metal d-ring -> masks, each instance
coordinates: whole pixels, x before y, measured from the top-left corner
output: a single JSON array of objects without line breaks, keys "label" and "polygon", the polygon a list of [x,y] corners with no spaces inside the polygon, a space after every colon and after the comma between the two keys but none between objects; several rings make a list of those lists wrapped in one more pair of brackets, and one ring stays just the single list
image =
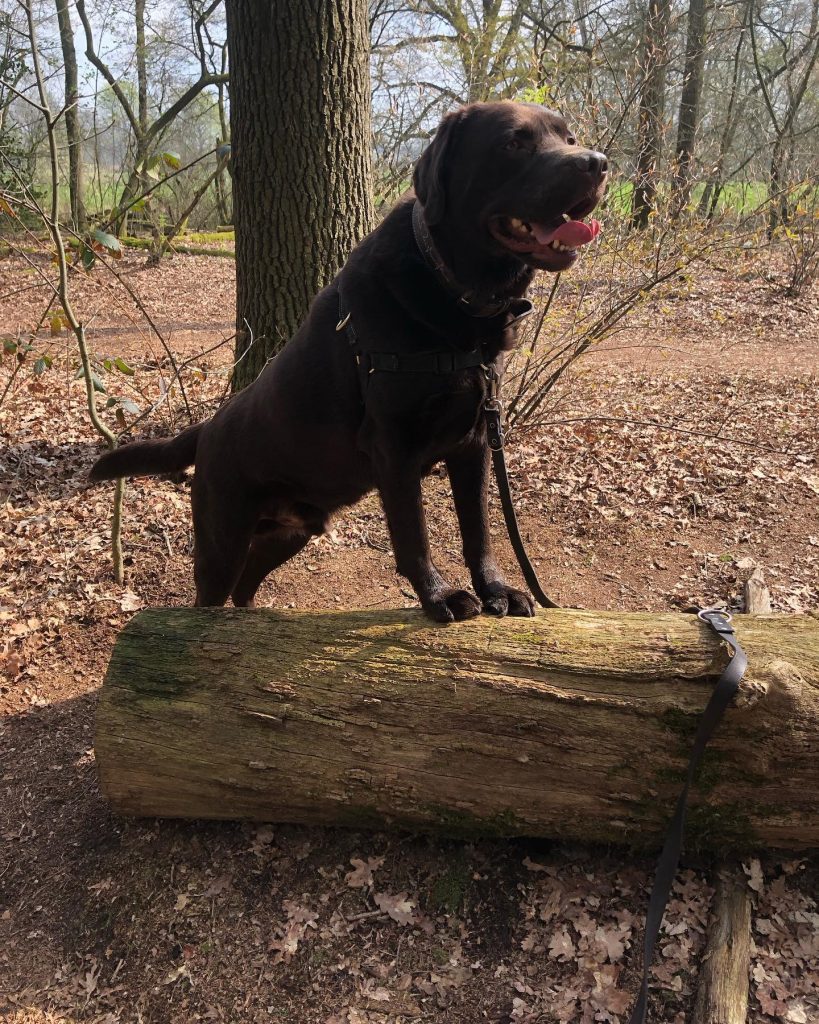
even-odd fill
[{"label": "metal d-ring", "polygon": [[708,622],[707,615],[719,615],[728,623],[732,622],[733,617],[730,613],[722,609],[716,608],[708,608],[697,611],[697,617],[702,621]]}]

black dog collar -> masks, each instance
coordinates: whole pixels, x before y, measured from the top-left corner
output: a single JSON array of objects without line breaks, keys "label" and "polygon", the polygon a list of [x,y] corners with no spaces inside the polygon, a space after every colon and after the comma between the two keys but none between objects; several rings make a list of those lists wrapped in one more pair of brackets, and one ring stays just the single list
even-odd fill
[{"label": "black dog collar", "polygon": [[455,298],[468,315],[480,318],[489,318],[503,314],[511,310],[515,315],[515,321],[524,317],[532,311],[532,303],[527,299],[511,298],[499,299],[493,296],[488,303],[480,303],[475,300],[474,293],[464,289],[460,286],[446,265],[435,245],[423,214],[423,207],[417,199],[412,206],[412,226],[416,244],[424,260],[433,272],[441,285]]}]

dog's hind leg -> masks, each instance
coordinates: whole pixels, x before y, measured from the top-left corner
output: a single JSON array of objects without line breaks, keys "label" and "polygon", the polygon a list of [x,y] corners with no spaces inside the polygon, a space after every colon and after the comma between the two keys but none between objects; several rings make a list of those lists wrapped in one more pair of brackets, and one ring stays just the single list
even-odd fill
[{"label": "dog's hind leg", "polygon": [[253,536],[242,573],[232,592],[233,603],[238,607],[253,607],[256,591],[267,575],[296,554],[305,546],[311,537],[325,533],[328,528],[328,517],[325,511],[308,503],[286,499],[280,499],[274,503],[267,506]]},{"label": "dog's hind leg", "polygon": [[232,591],[231,597],[235,607],[254,607],[254,599],[259,586],[268,574],[300,551],[308,542],[312,534],[274,531],[255,534],[251,542],[246,561],[240,577]]},{"label": "dog's hind leg", "polygon": [[243,496],[229,490],[214,493],[198,482],[201,478],[198,474],[193,477],[192,502],[194,526],[194,575],[196,586],[196,606],[224,606],[244,568],[258,516],[258,509]]}]

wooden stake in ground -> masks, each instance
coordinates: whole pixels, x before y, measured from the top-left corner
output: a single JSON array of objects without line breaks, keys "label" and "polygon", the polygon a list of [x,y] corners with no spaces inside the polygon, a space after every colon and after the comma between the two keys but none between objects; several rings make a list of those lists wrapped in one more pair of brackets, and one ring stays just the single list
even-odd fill
[{"label": "wooden stake in ground", "polygon": [[701,962],[696,1001],[692,1024],[745,1024],[748,1004],[751,930],[751,907],[746,879],[741,866],[724,866],[718,876],[706,950]]},{"label": "wooden stake in ground", "polygon": [[756,567],[744,585],[743,591],[744,595],[744,608],[746,613],[755,614],[770,614],[772,610],[770,593],[765,581],[763,571],[760,567]]},{"label": "wooden stake in ground", "polygon": [[[268,610],[156,609],[137,614],[117,640],[101,697],[95,746],[103,790],[119,813],[184,817],[241,818],[382,827],[390,825],[470,834],[555,836],[656,846],[665,830],[685,771],[698,718],[729,655],[710,629],[693,615],[572,611],[540,612],[535,619],[476,619],[448,626],[436,626],[418,612],[276,612]],[[705,756],[688,817],[689,847],[766,846],[797,848],[819,845],[819,617],[778,615],[735,619],[750,664],[735,707],[730,708]]]},{"label": "wooden stake in ground", "polygon": [[[719,868],[706,949],[700,969],[695,1007],[692,1024],[745,1024],[748,1004],[751,933],[751,906],[746,879],[738,860],[728,859]],[[770,594],[761,568],[757,566],[743,586],[745,611],[752,614],[767,614],[771,612]]]}]

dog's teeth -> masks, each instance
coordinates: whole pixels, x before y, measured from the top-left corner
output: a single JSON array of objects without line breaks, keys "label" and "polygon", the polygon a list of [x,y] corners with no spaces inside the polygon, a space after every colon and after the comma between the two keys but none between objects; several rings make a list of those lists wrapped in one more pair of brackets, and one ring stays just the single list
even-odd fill
[{"label": "dog's teeth", "polygon": [[528,230],[528,225],[526,225],[520,219],[516,218],[510,218],[510,225],[513,229],[518,230]]},{"label": "dog's teeth", "polygon": [[566,213],[564,213],[561,215],[564,221],[567,222],[571,221],[571,217]]},{"label": "dog's teeth", "polygon": [[550,246],[554,249],[559,251],[561,243],[560,244],[558,240],[553,240],[550,244]]}]

